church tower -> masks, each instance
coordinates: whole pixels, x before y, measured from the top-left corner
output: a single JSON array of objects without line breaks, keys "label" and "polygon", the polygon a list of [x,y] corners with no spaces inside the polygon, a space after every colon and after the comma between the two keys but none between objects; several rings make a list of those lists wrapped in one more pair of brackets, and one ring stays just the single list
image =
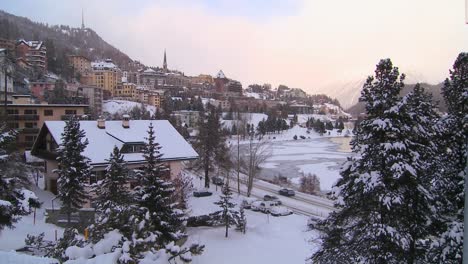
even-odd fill
[{"label": "church tower", "polygon": [[164,72],[167,72],[167,61],[166,54],[166,50],[164,50],[164,55],[163,66]]}]

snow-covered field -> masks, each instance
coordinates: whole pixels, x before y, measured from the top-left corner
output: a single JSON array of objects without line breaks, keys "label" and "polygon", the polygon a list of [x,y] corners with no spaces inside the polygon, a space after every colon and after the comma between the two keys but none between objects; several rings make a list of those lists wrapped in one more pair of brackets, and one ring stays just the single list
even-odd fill
[{"label": "snow-covered field", "polygon": [[[349,145],[351,138],[339,135],[336,129],[321,136],[317,133],[313,131],[307,133],[307,129],[299,126],[296,126],[279,134],[270,134],[265,136],[264,140],[269,141],[269,147],[271,150],[271,156],[260,166],[264,169],[260,172],[260,177],[266,179],[271,179],[280,174],[291,179],[292,183],[298,184],[300,175],[310,173],[315,174],[319,177],[322,190],[331,190],[332,186],[340,176],[339,172],[341,165],[345,162],[347,157],[351,155]],[[248,141],[245,140],[241,142],[241,152],[247,151],[247,145]],[[237,142],[236,138],[232,138],[228,141],[232,146],[236,146]],[[297,140],[292,139],[296,134]],[[305,138],[301,140],[301,135]]]},{"label": "snow-covered field", "polygon": [[[137,102],[122,100],[108,100],[103,102],[103,111],[104,113],[108,113],[112,115],[116,113],[125,114],[126,114],[131,111],[131,109],[135,107],[136,106],[141,107],[142,104]],[[153,115],[156,111],[156,107],[149,105],[145,105],[146,109]]]}]

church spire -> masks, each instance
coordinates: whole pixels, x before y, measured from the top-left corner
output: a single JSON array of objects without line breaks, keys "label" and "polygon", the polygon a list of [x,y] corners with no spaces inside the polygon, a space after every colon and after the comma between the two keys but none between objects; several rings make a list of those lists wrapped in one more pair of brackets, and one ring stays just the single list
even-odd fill
[{"label": "church spire", "polygon": [[81,28],[84,29],[85,29],[84,18],[84,11],[82,8],[82,23]]},{"label": "church spire", "polygon": [[164,54],[163,67],[164,71],[167,71],[167,61],[166,54],[166,50],[164,50]]}]

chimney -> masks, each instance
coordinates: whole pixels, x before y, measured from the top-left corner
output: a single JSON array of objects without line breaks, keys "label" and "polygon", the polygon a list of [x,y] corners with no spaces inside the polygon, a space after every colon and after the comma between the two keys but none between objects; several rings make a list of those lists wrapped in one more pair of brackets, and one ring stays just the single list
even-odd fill
[{"label": "chimney", "polygon": [[98,120],[97,118],[97,124],[98,128],[103,129],[105,129],[105,120],[102,116],[99,116]]},{"label": "chimney", "polygon": [[126,114],[124,115],[123,116],[122,124],[123,128],[129,128],[130,126],[129,122],[130,118],[130,116]]}]

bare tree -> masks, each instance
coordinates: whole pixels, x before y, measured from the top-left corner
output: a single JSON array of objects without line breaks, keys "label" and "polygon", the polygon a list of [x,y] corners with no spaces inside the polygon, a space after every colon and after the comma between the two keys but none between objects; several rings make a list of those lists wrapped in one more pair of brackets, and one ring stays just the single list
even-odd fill
[{"label": "bare tree", "polygon": [[241,165],[243,172],[248,176],[247,183],[247,196],[250,197],[253,186],[254,177],[255,179],[258,175],[261,170],[260,165],[266,161],[271,155],[271,152],[269,142],[264,139],[261,139],[255,142],[255,136],[253,128],[250,132],[249,145],[246,155],[241,156]]},{"label": "bare tree", "polygon": [[[240,194],[240,170],[241,170],[240,166],[241,162],[240,153],[240,140],[241,134],[244,139],[247,132],[246,130],[247,124],[247,118],[251,118],[251,113],[245,113],[241,114],[238,110],[236,114],[236,115],[237,137],[237,159],[233,161],[233,165],[235,165],[237,169],[237,184],[238,194]],[[231,156],[234,157],[234,155]]]}]

